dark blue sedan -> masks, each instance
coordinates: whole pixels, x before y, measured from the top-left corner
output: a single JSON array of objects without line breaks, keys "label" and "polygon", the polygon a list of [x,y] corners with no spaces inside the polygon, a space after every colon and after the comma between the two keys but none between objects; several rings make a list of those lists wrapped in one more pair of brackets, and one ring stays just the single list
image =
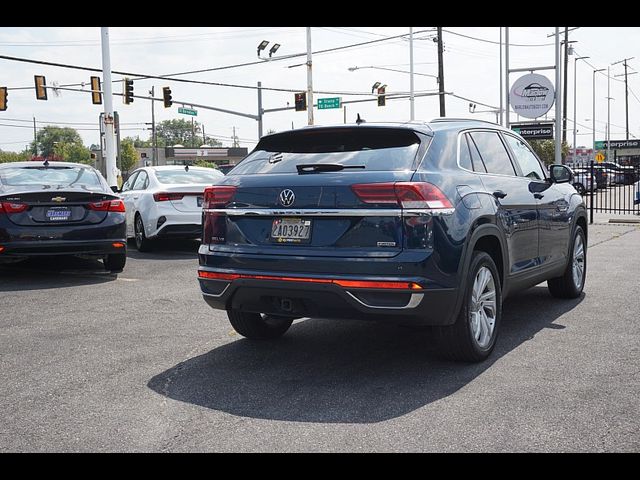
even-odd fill
[{"label": "dark blue sedan", "polygon": [[12,262],[31,257],[58,255],[81,255],[103,259],[106,271],[121,272],[126,262],[126,238],[125,209],[123,201],[114,194],[99,171],[87,165],[73,163],[48,162],[21,162],[0,164],[0,263]]}]

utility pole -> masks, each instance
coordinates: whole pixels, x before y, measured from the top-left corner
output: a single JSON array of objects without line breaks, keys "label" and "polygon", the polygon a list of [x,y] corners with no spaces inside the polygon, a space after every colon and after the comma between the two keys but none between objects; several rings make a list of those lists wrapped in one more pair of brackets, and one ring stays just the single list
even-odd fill
[{"label": "utility pole", "polygon": [[573,117],[573,145],[574,153],[573,158],[575,159],[576,153],[577,143],[576,145],[577,139],[577,126],[576,122],[577,120],[576,116],[577,106],[577,60],[591,58],[587,56],[583,56],[574,58],[574,95],[573,104],[574,108]]},{"label": "utility pole", "polygon": [[604,69],[594,69],[593,72],[593,96],[592,117],[592,121],[593,143],[593,160],[595,159],[596,143],[596,119],[595,121],[596,113],[596,81],[595,83],[596,73],[599,72],[604,71]]},{"label": "utility pole", "polygon": [[608,162],[612,161],[610,155],[610,100],[612,99],[610,96],[610,67],[607,67],[607,78],[608,82],[607,85],[607,136],[606,134],[607,140],[607,158],[606,158]]},{"label": "utility pole", "polygon": [[307,99],[308,105],[307,109],[308,113],[308,125],[314,125],[313,106],[314,105],[313,98],[312,73],[312,61],[311,38],[311,27],[306,27],[307,51]]},{"label": "utility pole", "polygon": [[503,89],[502,66],[503,61],[502,58],[502,27],[499,27],[499,93],[500,98],[499,109],[499,124],[504,126],[503,121],[503,104],[504,94]]},{"label": "utility pole", "polygon": [[33,122],[34,142],[34,156],[37,156],[38,151],[37,150],[37,135],[36,120],[34,115],[33,117]]},{"label": "utility pole", "polygon": [[566,144],[567,124],[566,126],[567,120],[566,116],[567,108],[567,96],[568,62],[568,46],[569,48],[568,39],[568,27],[565,27],[564,32],[564,78],[563,93],[564,91],[563,100],[562,115],[563,119],[562,130],[562,142]]},{"label": "utility pole", "polygon": [[504,91],[505,99],[505,121],[504,125],[506,129],[510,128],[510,101],[509,96],[510,94],[509,77],[509,27],[505,27],[505,93]]},{"label": "utility pole", "polygon": [[236,135],[236,128],[234,125],[233,130],[233,148],[239,148],[239,144],[238,139]]},{"label": "utility pole", "polygon": [[156,140],[155,127],[155,114],[154,109],[155,101],[153,100],[154,96],[154,85],[149,92],[152,98],[151,102],[152,122],[152,138],[151,136],[152,144],[152,165],[156,166],[158,165],[157,160],[156,143],[155,138]]},{"label": "utility pole", "polygon": [[445,98],[444,94],[445,90],[444,82],[443,59],[443,46],[442,31],[442,27],[437,27],[438,43],[438,72],[439,94],[440,117],[445,117]]},{"label": "utility pole", "polygon": [[258,125],[258,141],[262,137],[263,133],[263,119],[262,96],[262,92],[261,81],[257,82],[258,108],[258,113],[257,117]]},{"label": "utility pole", "polygon": [[110,60],[109,35],[109,31],[108,27],[101,27],[102,65],[103,75],[104,105],[105,147],[106,173],[108,185],[114,190],[118,188],[117,176],[115,139],[114,130],[114,118],[112,92],[111,65]]},{"label": "utility pole", "polygon": [[[627,69],[628,67],[627,61],[632,59],[635,57],[630,57],[614,63],[611,65],[617,65],[615,64],[623,63],[625,71],[624,75],[625,79],[625,100],[626,122],[626,140],[629,140],[629,129],[628,106],[628,85],[627,81],[628,73]],[[623,76],[621,75],[616,75],[616,77]],[[631,74],[638,73],[636,72],[632,72]]]},{"label": "utility pole", "polygon": [[415,120],[414,91],[414,63],[413,40],[413,29],[414,28],[410,27],[410,119],[411,121]]},{"label": "utility pole", "polygon": [[559,100],[561,93],[560,51],[559,27],[555,27],[555,78],[556,82],[555,115],[555,147],[554,164],[562,164],[561,151],[561,145],[559,132],[561,124],[562,112]]}]

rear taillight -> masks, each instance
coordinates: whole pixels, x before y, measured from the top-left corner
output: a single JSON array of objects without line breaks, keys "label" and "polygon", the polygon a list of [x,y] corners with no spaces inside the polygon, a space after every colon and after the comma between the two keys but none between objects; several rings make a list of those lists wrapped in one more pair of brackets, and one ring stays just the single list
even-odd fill
[{"label": "rear taillight", "polygon": [[440,189],[434,185],[426,182],[398,182],[392,183],[383,183],[355,184],[351,186],[352,190],[363,203],[388,204],[394,204],[406,208],[422,208],[437,209],[452,208],[452,204]]},{"label": "rear taillight", "polygon": [[226,206],[232,199],[236,193],[237,187],[235,186],[212,186],[205,188],[204,193],[203,208],[220,208]]},{"label": "rear taillight", "polygon": [[205,244],[221,244],[226,243],[226,224],[227,218],[225,214],[214,212],[208,212],[207,209],[220,208],[224,208],[233,198],[237,190],[237,186],[211,186],[204,189],[203,207],[204,211],[203,218],[203,225],[202,242]]},{"label": "rear taillight", "polygon": [[125,206],[123,200],[113,200],[109,201],[106,201],[89,203],[87,206],[88,209],[98,211],[121,212],[125,212]]},{"label": "rear taillight", "polygon": [[154,193],[153,196],[154,200],[157,202],[177,200],[181,200],[184,196],[186,194],[182,193],[174,193],[164,192]]},{"label": "rear taillight", "polygon": [[18,203],[4,202],[0,202],[0,213],[19,213],[27,210],[28,206],[27,204]]}]

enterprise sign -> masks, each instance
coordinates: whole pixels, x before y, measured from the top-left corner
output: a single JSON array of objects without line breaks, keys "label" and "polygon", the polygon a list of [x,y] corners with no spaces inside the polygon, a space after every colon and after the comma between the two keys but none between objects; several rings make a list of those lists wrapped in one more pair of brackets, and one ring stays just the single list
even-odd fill
[{"label": "enterprise sign", "polygon": [[512,124],[510,129],[519,134],[524,138],[528,140],[553,139],[553,123],[539,123],[535,124]]},{"label": "enterprise sign", "polygon": [[609,141],[596,141],[595,146],[597,150],[603,150],[609,148],[609,144],[610,142],[610,148],[615,149],[636,149],[640,148],[640,140],[629,140],[613,141],[607,142]]}]

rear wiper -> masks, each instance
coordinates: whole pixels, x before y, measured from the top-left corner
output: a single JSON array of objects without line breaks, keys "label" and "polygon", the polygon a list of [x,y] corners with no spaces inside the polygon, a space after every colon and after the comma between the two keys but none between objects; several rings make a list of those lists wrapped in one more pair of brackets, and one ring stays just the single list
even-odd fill
[{"label": "rear wiper", "polygon": [[300,164],[296,165],[299,174],[304,174],[318,172],[329,172],[340,171],[344,169],[365,169],[365,165],[353,165],[331,164],[323,164]]}]

